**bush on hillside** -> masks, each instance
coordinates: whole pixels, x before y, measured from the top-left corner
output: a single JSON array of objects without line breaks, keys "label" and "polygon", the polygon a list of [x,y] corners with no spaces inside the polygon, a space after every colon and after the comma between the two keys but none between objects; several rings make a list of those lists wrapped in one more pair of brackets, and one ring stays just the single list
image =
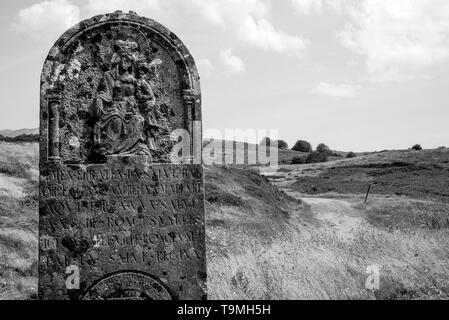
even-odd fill
[{"label": "bush on hillside", "polygon": [[355,153],[351,151],[352,152],[349,152],[346,156],[346,158],[355,158],[356,156],[356,154]]},{"label": "bush on hillside", "polygon": [[206,183],[205,194],[205,199],[211,204],[215,204],[228,206],[241,207],[245,207],[246,203],[238,196],[228,192],[218,189],[215,185],[210,183]]},{"label": "bush on hillside", "polygon": [[306,159],[304,157],[300,157],[298,156],[291,159],[291,164],[302,164],[306,163]]},{"label": "bush on hillside", "polygon": [[417,144],[416,144],[413,146],[412,147],[413,150],[418,150],[416,151],[422,150],[422,149],[421,145]]},{"label": "bush on hillside", "polygon": [[312,151],[312,147],[310,143],[304,140],[298,140],[292,148],[292,150],[302,152],[310,152]]}]

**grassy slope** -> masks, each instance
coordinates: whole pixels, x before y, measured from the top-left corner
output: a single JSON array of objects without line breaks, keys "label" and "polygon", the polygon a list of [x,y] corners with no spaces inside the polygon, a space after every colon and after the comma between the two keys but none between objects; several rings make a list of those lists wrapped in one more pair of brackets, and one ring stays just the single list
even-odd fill
[{"label": "grassy slope", "polygon": [[[299,226],[304,229],[306,225],[317,223],[307,212],[308,207],[269,184],[266,178],[260,175],[253,170],[226,166],[207,166],[205,173],[207,210],[206,214],[209,299],[268,299],[279,294],[279,282],[273,278],[272,272],[278,272],[270,265],[271,259],[280,259],[275,261],[275,265],[279,267],[283,262],[284,256],[275,257],[271,256],[273,247],[277,247],[280,241],[290,235],[293,228],[299,233]],[[276,278],[283,277],[279,273]]]},{"label": "grassy slope", "polygon": [[[236,141],[233,142],[228,140],[215,140],[211,146],[211,140],[205,140],[203,144],[204,150],[215,148],[218,150],[208,156],[206,151],[203,155],[205,163],[212,164],[214,159],[222,159],[219,164],[256,164],[256,160],[259,159],[258,155],[259,145],[244,142]],[[266,151],[269,155],[273,151],[277,152],[278,162],[282,164],[290,163],[291,160],[296,157],[307,157],[308,153],[306,153],[290,150],[283,150],[272,147],[268,147]],[[225,150],[230,147],[229,151]]]}]

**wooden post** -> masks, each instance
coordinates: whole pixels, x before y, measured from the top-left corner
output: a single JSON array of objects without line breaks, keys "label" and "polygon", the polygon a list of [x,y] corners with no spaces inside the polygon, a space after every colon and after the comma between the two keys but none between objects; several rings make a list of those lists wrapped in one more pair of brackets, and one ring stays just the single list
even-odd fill
[{"label": "wooden post", "polygon": [[366,204],[369,194],[371,187],[371,182],[368,187],[368,188],[365,199],[364,203]]}]

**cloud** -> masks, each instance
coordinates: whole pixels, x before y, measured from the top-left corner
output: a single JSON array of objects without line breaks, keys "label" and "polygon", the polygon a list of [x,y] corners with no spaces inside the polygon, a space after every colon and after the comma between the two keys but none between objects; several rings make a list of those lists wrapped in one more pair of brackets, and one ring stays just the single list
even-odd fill
[{"label": "cloud", "polygon": [[403,81],[418,78],[429,78],[429,71],[449,61],[449,1],[445,0],[296,0],[290,0],[293,7],[298,14],[305,15],[321,15],[325,13],[336,13],[346,22],[343,28],[337,32],[337,38],[342,45],[354,53],[362,57],[370,81],[382,82],[389,81]]},{"label": "cloud", "polygon": [[337,33],[338,38],[344,46],[355,53],[364,57],[366,69],[372,81],[401,81],[421,77],[428,69],[449,61],[449,0],[401,0],[389,1],[365,0],[355,2],[348,2],[345,11],[349,20],[344,29]]},{"label": "cloud", "polygon": [[316,94],[326,95],[337,98],[351,98],[356,96],[361,87],[360,85],[352,84],[336,84],[321,82],[316,86],[312,92]]},{"label": "cloud", "polygon": [[132,9],[142,15],[150,16],[161,22],[180,29],[196,27],[203,32],[209,32],[211,26],[216,28],[227,36],[231,36],[234,41],[238,41],[241,45],[245,45],[269,51],[288,54],[299,57],[303,55],[308,43],[303,37],[286,33],[274,27],[271,17],[271,2],[262,0],[158,0],[145,1],[141,0],[89,0],[85,8],[90,14],[110,11],[119,8],[125,11]]},{"label": "cloud", "polygon": [[296,57],[302,57],[308,46],[308,40],[301,36],[290,34],[274,26],[271,15],[272,9],[270,0],[134,0],[87,0],[79,3],[79,7],[69,0],[46,0],[21,10],[17,15],[14,29],[29,34],[37,39],[55,38],[80,20],[98,14],[120,10],[127,12],[131,10],[141,15],[151,17],[173,30],[183,30],[188,35],[210,35],[213,31],[217,38],[223,38],[228,42],[227,46],[233,45],[245,46],[281,54],[286,54]]},{"label": "cloud", "polygon": [[230,74],[240,74],[244,72],[245,72],[245,65],[242,59],[234,55],[232,55],[232,53],[231,49],[227,49],[220,52],[220,60],[226,68],[227,73]]},{"label": "cloud", "polygon": [[213,73],[215,69],[213,65],[209,59],[201,59],[197,61],[198,71],[201,78],[209,78]]},{"label": "cloud", "polygon": [[297,56],[298,57],[302,57],[309,44],[309,41],[301,37],[286,34],[281,31],[277,31],[269,21],[264,19],[255,20],[250,16],[248,16],[239,30],[238,35],[241,41],[256,47],[261,48],[267,51],[273,51],[279,53],[285,53]]},{"label": "cloud", "polygon": [[348,5],[351,1],[360,1],[358,0],[290,0],[293,7],[298,14],[305,15],[310,15],[315,14],[320,15],[326,10],[332,11],[332,12],[340,14],[343,12],[343,8]]},{"label": "cloud", "polygon": [[117,10],[120,10],[124,12],[134,11],[141,14],[152,14],[150,15],[160,14],[161,8],[159,4],[159,0],[94,0],[88,0],[84,7],[83,6],[83,11],[89,16],[106,13],[113,12]]},{"label": "cloud", "polygon": [[298,13],[307,15],[313,13],[321,13],[323,5],[323,0],[291,0],[291,2],[293,6]]},{"label": "cloud", "polygon": [[67,29],[79,22],[80,18],[80,9],[66,0],[48,0],[32,5],[19,11],[10,29],[28,34],[36,40],[42,39],[46,41],[54,40]]}]

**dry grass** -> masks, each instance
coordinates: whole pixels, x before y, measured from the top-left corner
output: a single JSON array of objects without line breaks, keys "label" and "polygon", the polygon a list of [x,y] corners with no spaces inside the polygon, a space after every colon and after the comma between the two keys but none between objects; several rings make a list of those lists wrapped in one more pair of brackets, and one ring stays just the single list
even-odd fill
[{"label": "dry grass", "polygon": [[416,200],[405,198],[396,197],[392,198],[376,197],[372,197],[366,205],[359,205],[358,207],[366,212],[366,219],[375,226],[394,232],[396,230],[408,231],[417,229],[428,230],[449,229],[449,203],[445,202],[444,203],[433,201]]},{"label": "dry grass", "polygon": [[38,144],[18,144],[0,143],[0,299],[23,299],[35,296],[37,288],[37,239],[38,211],[37,205],[38,199],[37,195],[38,173]]},{"label": "dry grass", "polygon": [[[239,230],[208,228],[208,256],[209,298],[214,299],[434,299],[449,298],[449,233],[448,229],[429,232],[401,233],[388,233],[366,224],[360,227],[354,240],[346,243],[330,233],[291,229],[281,234],[269,243],[256,233]],[[372,291],[365,288],[365,282],[368,275],[364,273],[368,265],[378,265],[380,270],[380,290]],[[219,243],[229,248],[226,253],[217,253],[213,248]],[[232,247],[227,240],[239,237],[238,245]]]},{"label": "dry grass", "polygon": [[37,181],[39,176],[38,161],[38,154],[39,148],[38,143],[29,143],[17,144],[2,142],[0,142],[0,173],[7,175],[33,180]]}]

